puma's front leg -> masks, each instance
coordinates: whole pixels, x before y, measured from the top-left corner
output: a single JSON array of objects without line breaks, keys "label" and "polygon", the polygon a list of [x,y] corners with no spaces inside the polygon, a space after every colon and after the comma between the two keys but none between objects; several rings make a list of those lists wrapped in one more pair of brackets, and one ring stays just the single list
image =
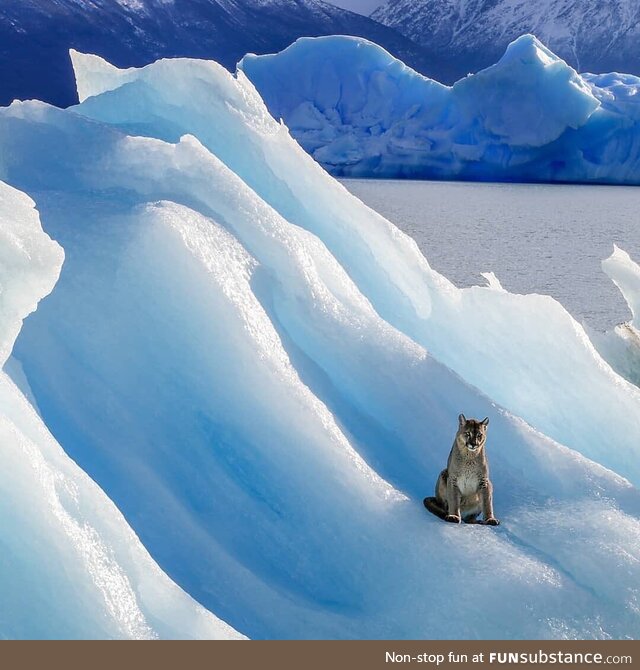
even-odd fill
[{"label": "puma's front leg", "polygon": [[493,488],[489,479],[484,479],[480,485],[483,517],[484,521],[487,525],[492,525],[494,526],[499,525],[499,521],[494,516],[492,495],[493,493]]},{"label": "puma's front leg", "polygon": [[447,493],[448,513],[444,520],[455,523],[460,523],[461,519],[460,506],[461,497],[455,479],[449,476],[447,483]]}]

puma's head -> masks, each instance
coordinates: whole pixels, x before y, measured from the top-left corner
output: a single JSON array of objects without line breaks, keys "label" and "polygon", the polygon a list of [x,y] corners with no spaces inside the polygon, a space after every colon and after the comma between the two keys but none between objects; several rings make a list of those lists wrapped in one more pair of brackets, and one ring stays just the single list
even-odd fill
[{"label": "puma's head", "polygon": [[463,414],[459,414],[459,426],[456,438],[456,442],[461,450],[467,450],[472,453],[478,452],[483,448],[486,441],[489,420],[488,417],[480,421],[473,419],[467,419]]}]

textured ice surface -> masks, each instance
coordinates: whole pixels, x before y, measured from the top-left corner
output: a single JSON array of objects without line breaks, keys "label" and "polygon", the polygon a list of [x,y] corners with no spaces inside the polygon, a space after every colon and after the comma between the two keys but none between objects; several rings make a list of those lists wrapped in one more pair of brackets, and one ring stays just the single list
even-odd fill
[{"label": "textured ice surface", "polygon": [[[65,248],[65,265],[56,288],[25,323],[14,350],[42,416],[67,453],[103,487],[168,576],[210,610],[250,637],[636,637],[638,629],[640,495],[628,480],[589,459],[598,459],[629,477],[636,476],[638,389],[618,377],[596,353],[584,332],[555,301],[537,296],[514,296],[493,287],[460,291],[430,268],[414,243],[330,178],[273,119],[244,75],[236,79],[215,64],[188,60],[168,61],[122,75],[101,60],[74,54],[79,86],[90,96],[75,110],[62,111],[39,103],[16,104],[0,113],[0,170],[6,180],[35,198],[45,230]],[[489,449],[501,528],[455,527],[427,515],[421,504],[445,463],[459,412],[491,418]],[[573,450],[538,432],[490,398],[492,388],[551,432],[561,433]],[[438,613],[453,599],[466,604],[454,627]],[[587,555],[576,562],[572,545]]]},{"label": "textured ice surface", "polygon": [[[4,371],[0,373],[0,515],[2,519],[0,589],[2,596],[0,634],[3,638],[220,638],[238,637],[236,632],[195,603],[159,569],[114,505],[100,489],[60,448],[34,409]],[[51,290],[59,274],[63,256],[62,249],[43,232],[32,200],[0,181],[0,364],[5,362],[24,317],[35,308],[37,301]],[[16,361],[9,368],[16,374]]]},{"label": "textured ice surface", "polygon": [[639,78],[631,75],[580,75],[530,34],[513,41],[498,63],[448,87],[421,76],[367,40],[344,37],[302,38],[279,54],[263,56],[248,55],[238,65],[257,87],[275,118],[283,118],[300,144],[334,175],[359,176],[582,182],[640,183]]}]

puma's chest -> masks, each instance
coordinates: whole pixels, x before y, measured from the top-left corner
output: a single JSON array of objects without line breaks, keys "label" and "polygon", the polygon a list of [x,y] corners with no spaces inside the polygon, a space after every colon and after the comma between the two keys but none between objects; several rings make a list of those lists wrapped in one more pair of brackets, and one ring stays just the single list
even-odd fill
[{"label": "puma's chest", "polygon": [[474,469],[463,469],[458,475],[456,479],[456,484],[460,492],[463,496],[468,495],[472,495],[478,491],[480,478],[478,472]]}]

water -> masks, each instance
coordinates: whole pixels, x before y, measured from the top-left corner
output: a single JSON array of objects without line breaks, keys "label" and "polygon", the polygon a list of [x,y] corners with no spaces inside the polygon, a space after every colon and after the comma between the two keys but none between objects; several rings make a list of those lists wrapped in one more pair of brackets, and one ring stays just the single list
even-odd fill
[{"label": "water", "polygon": [[613,242],[626,250],[635,261],[640,261],[640,187],[512,184],[346,179],[342,182],[354,194],[414,238],[432,266],[460,286],[485,284],[480,272],[493,271],[506,289],[515,293],[541,293],[553,296],[578,320],[596,329],[604,331],[630,318],[630,312],[620,293],[601,269],[600,261],[611,254]]}]

